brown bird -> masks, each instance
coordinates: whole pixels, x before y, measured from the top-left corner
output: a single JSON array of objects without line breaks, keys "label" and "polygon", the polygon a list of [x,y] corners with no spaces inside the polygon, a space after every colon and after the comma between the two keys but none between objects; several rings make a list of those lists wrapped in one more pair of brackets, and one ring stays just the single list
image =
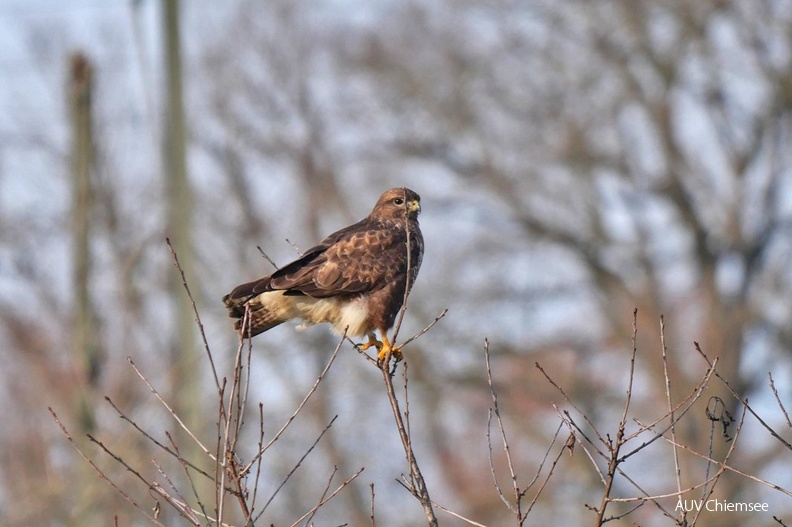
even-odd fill
[{"label": "brown bird", "polygon": [[[397,360],[401,358],[400,349],[389,342],[387,332],[392,326],[408,292],[415,280],[421,264],[424,244],[417,218],[420,211],[420,195],[407,188],[393,188],[383,193],[367,217],[328,236],[317,245],[307,250],[303,256],[261,279],[240,285],[222,299],[231,317],[236,319],[234,328],[251,338],[291,319],[303,319],[303,327],[328,321],[339,334],[356,337],[367,335],[368,340],[361,349],[374,346],[379,350],[378,360],[388,360],[392,354]],[[376,339],[375,330],[379,330],[381,341]]]}]

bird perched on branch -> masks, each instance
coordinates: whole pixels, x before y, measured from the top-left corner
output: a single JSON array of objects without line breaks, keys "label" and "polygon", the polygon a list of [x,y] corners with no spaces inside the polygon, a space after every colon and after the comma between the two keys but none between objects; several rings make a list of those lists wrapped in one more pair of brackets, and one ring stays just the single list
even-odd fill
[{"label": "bird perched on branch", "polygon": [[[391,328],[418,273],[422,260],[424,245],[417,218],[420,211],[420,195],[407,188],[393,188],[383,193],[367,217],[328,236],[317,245],[307,250],[303,256],[261,279],[240,285],[222,299],[231,317],[235,319],[235,328],[245,336],[253,337],[289,320],[302,319],[308,325],[329,322],[337,332],[356,337],[367,335],[369,340],[361,348],[377,347],[379,361],[388,360],[392,354],[397,360],[401,358],[401,351],[388,341],[387,331]],[[375,330],[379,331],[381,340],[377,340]]]}]

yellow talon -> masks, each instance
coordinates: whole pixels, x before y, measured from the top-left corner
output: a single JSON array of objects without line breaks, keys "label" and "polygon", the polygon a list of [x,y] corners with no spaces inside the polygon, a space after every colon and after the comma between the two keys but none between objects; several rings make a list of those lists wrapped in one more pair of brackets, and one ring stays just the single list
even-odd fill
[{"label": "yellow talon", "polygon": [[359,346],[361,350],[368,350],[371,346],[375,347],[379,350],[381,350],[383,346],[383,343],[375,339],[373,335],[369,335],[369,341]]},{"label": "yellow talon", "polygon": [[359,346],[361,350],[366,350],[374,346],[378,350],[377,359],[379,364],[389,362],[390,356],[394,358],[396,362],[400,362],[403,358],[403,357],[400,347],[392,346],[384,332],[382,335],[382,341],[376,340],[373,334],[369,335],[369,341]]},{"label": "yellow talon", "polygon": [[402,361],[403,357],[400,347],[384,348],[380,351],[378,355],[378,363],[387,362],[392,355],[396,363]]},{"label": "yellow talon", "polygon": [[401,350],[399,347],[391,345],[386,336],[383,332],[382,337],[383,343],[379,348],[378,359],[378,363],[389,363],[391,355],[395,360],[396,362],[400,362],[403,358]]}]

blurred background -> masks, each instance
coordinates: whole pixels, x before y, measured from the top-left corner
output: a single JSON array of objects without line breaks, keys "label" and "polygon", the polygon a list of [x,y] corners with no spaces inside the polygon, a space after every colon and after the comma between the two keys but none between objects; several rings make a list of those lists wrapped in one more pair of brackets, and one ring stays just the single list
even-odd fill
[{"label": "blurred background", "polygon": [[[519,479],[531,481],[560,421],[551,404],[566,405],[533,364],[538,361],[601,430],[615,436],[627,385],[634,308],[638,308],[638,358],[632,415],[650,423],[666,411],[658,321],[663,313],[673,400],[685,399],[706,368],[692,341],[719,362],[718,370],[783,437],[792,433],[767,384],[771,371],[781,400],[792,406],[792,6],[790,0],[637,0],[229,1],[4,0],[0,6],[0,459],[0,524],[11,526],[52,525],[144,525],[146,519],[115,494],[71,448],[46,411],[51,405],[87,453],[146,509],[155,505],[147,490],[82,437],[92,432],[148,477],[158,478],[150,459],[162,453],[116,416],[104,395],[158,439],[177,426],[128,365],[129,356],[206,441],[212,442],[218,406],[206,355],[164,238],[171,237],[191,287],[218,367],[227,376],[238,342],[219,299],[233,287],[273,270],[256,245],[281,266],[330,232],[365,216],[383,189],[407,185],[422,195],[425,257],[401,334],[412,335],[448,307],[448,316],[404,351],[410,374],[410,413],[414,445],[433,500],[486,526],[515,524],[493,486],[486,436],[490,398],[483,358],[484,338],[489,338],[493,373]],[[334,465],[343,479],[365,466],[363,474],[318,513],[316,525],[370,525],[370,483],[375,485],[377,522],[382,527],[421,525],[423,511],[396,480],[407,469],[379,373],[346,344],[312,402],[264,460],[259,492],[269,497],[335,414],[338,420],[264,513],[263,524],[289,525],[317,502]],[[279,428],[312,384],[338,342],[326,327],[297,332],[286,324],[254,340],[252,403],[263,402],[266,437]],[[603,487],[582,449],[562,458],[527,524],[592,525]],[[791,452],[748,417],[730,464],[789,489]],[[773,514],[792,525],[792,499],[735,474],[726,474],[716,487],[718,499],[768,502],[770,513],[705,515],[697,525],[774,525]],[[704,413],[710,395],[722,396],[736,417],[742,410],[714,379],[678,432],[681,443],[720,456],[729,446]],[[623,467],[649,494],[676,492],[672,450],[660,440]],[[613,525],[673,525],[655,506],[646,505]],[[684,486],[704,481],[706,465],[685,454],[680,461]],[[504,489],[511,487],[497,440],[492,454]],[[641,495],[624,480],[618,480],[614,496]],[[248,453],[256,450],[258,424],[250,417]],[[438,511],[443,526],[463,523]],[[175,526],[181,520],[167,510],[162,521]],[[672,512],[676,498],[661,502]]]}]

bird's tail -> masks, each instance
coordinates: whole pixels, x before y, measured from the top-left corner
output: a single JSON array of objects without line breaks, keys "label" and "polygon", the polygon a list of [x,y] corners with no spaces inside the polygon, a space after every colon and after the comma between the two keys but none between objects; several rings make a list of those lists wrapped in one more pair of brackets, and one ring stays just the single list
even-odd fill
[{"label": "bird's tail", "polygon": [[228,311],[228,317],[234,319],[234,328],[242,333],[243,337],[252,337],[264,332],[285,322],[287,319],[280,316],[277,310],[271,310],[265,303],[261,302],[258,295],[243,297],[233,297],[233,293],[223,297],[223,301]]}]

